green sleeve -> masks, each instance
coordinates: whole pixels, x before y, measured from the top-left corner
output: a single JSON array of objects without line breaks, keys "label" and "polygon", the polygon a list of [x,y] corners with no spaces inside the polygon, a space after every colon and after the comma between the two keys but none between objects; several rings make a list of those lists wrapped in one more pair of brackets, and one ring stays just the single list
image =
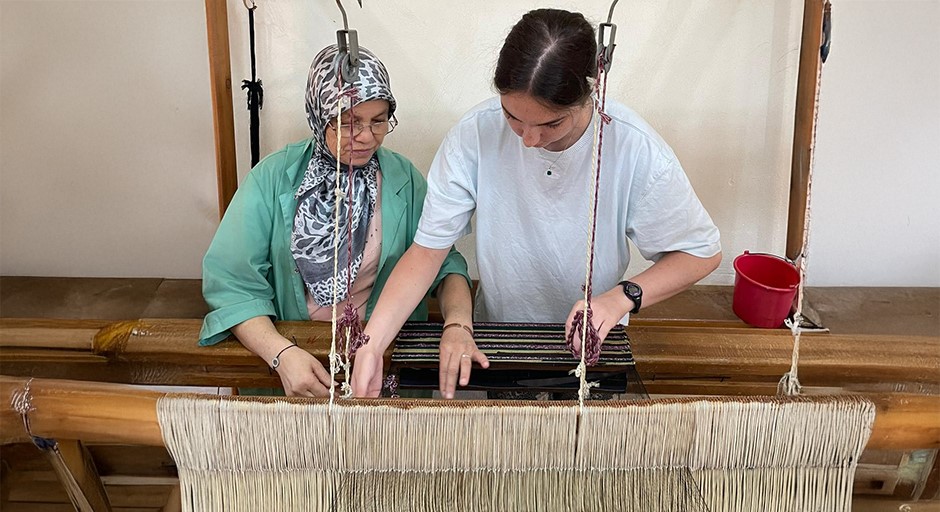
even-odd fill
[{"label": "green sleeve", "polygon": [[[472,290],[472,282],[469,275],[467,262],[463,256],[456,248],[452,246],[429,290],[429,294],[435,294],[440,283],[448,274],[458,274],[464,277]],[[427,183],[425,179],[413,165],[410,165],[414,183],[415,183],[415,195],[412,207],[414,210],[414,218],[419,219],[422,211],[425,198],[427,191]],[[412,239],[414,235],[412,232]]]},{"label": "green sleeve", "polygon": [[451,247],[450,251],[443,264],[431,287],[432,293],[436,293],[437,288],[442,280],[449,274],[458,274],[464,277],[467,282],[471,290],[473,285],[468,272],[468,266],[466,261],[462,254],[455,247]]},{"label": "green sleeve", "polygon": [[229,329],[251,318],[264,315],[275,317],[274,289],[268,279],[271,268],[270,246],[273,219],[276,212],[272,194],[265,194],[253,171],[247,176],[229,205],[203,261],[203,294],[210,310],[203,323],[199,345],[210,345],[220,342],[230,335]]}]

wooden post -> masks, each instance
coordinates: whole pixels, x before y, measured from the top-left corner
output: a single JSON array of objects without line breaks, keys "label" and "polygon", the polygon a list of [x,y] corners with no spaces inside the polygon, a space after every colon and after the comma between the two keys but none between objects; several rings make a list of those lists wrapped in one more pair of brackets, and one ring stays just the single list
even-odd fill
[{"label": "wooden post", "polygon": [[818,91],[817,77],[822,65],[821,48],[823,37],[823,20],[830,7],[829,0],[804,0],[804,6],[795,116],[789,197],[786,255],[790,260],[795,260],[803,250],[804,225],[808,191],[810,166],[812,162],[815,135],[816,103]]},{"label": "wooden post", "polygon": [[61,483],[66,490],[76,510],[83,512],[110,512],[112,508],[93,460],[88,451],[80,441],[74,440],[64,440],[56,442],[56,447],[43,449],[44,454],[53,467]]},{"label": "wooden post", "polygon": [[233,103],[227,10],[225,0],[205,0],[207,25],[208,49],[216,160],[220,219],[223,215],[237,188],[237,167],[234,128]]}]

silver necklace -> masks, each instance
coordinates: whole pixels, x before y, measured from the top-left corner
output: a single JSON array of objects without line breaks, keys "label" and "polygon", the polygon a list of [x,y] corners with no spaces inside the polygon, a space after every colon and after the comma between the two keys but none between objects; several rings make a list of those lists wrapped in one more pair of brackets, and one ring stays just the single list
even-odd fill
[{"label": "silver necklace", "polygon": [[554,172],[557,168],[556,165],[564,155],[568,148],[561,151],[554,161],[551,162],[546,169],[545,174],[548,176],[552,176]]}]

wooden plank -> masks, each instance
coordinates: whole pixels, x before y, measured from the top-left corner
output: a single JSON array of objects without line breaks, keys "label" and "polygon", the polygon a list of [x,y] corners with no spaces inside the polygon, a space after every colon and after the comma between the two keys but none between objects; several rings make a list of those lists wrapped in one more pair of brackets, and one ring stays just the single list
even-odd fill
[{"label": "wooden plank", "polygon": [[70,349],[88,350],[92,345],[94,338],[101,329],[114,322],[105,320],[80,320],[58,319],[24,318],[0,318],[0,348],[27,347]]},{"label": "wooden plank", "polygon": [[170,488],[170,492],[165,501],[165,503],[160,512],[182,512],[182,502],[180,485],[178,483]]},{"label": "wooden plank", "polygon": [[[17,341],[17,335],[34,340],[27,327],[17,324],[13,335],[10,322],[0,322],[0,330],[15,347],[5,349],[0,360],[0,369],[4,374],[149,384],[220,386],[277,386],[279,381],[266,364],[232,338],[212,347],[197,347],[200,319],[144,319],[107,324],[94,337],[93,352],[28,346],[26,341]],[[789,368],[793,341],[788,331],[731,327],[660,324],[628,327],[639,373],[645,382],[671,387],[675,393],[703,394],[693,388],[676,387],[682,380],[745,385],[774,385]],[[807,334],[802,339],[798,374],[805,387],[836,387],[887,386],[893,389],[927,393],[939,390],[936,375],[940,374],[940,336]],[[277,322],[280,332],[325,363],[329,352],[330,324],[317,322]],[[44,332],[54,328],[52,323],[36,327]],[[730,394],[753,394],[742,390]],[[66,332],[74,326],[65,323]]]},{"label": "wooden plank", "polygon": [[[158,486],[107,486],[106,491],[114,506],[107,510],[138,509],[160,510],[166,503],[172,492],[172,485],[162,485]],[[11,490],[9,503],[27,503],[36,505],[41,504],[57,504],[68,503],[68,497],[65,491],[59,487],[52,487],[48,482],[19,482],[15,489]],[[74,505],[68,504],[70,510],[75,511]],[[8,509],[6,502],[3,508],[4,512]]]},{"label": "wooden plank", "polygon": [[[35,472],[51,472],[51,468],[47,462],[41,456],[39,449],[31,442],[24,442],[15,444],[3,444],[0,448],[0,466],[9,469],[14,473]],[[24,426],[20,422],[16,430],[23,430]]]},{"label": "wooden plank", "polygon": [[[178,486],[179,479],[175,477],[128,476],[118,475],[112,476],[102,476],[101,479],[106,486],[166,486],[171,487]],[[151,460],[148,462],[157,463]]]},{"label": "wooden plank", "polygon": [[81,512],[110,512],[112,509],[110,501],[98,474],[93,460],[80,441],[65,439],[56,441],[56,448],[43,450],[44,454],[52,465],[62,485],[67,491],[72,502],[76,509]]},{"label": "wooden plank", "polygon": [[804,8],[796,101],[789,198],[786,256],[794,261],[801,253],[804,235],[805,211],[809,189],[809,175],[815,143],[816,102],[818,91],[817,77],[822,65],[820,51],[824,13],[829,7],[829,0],[804,0]]},{"label": "wooden plank", "polygon": [[[725,378],[764,376],[769,379],[778,378],[789,370],[792,351],[792,337],[774,334],[768,335],[762,333],[744,334],[715,332],[677,331],[649,328],[630,328],[629,332],[638,370],[645,381],[661,375],[675,376]],[[852,383],[903,382],[935,383],[940,372],[940,337],[900,336],[873,336],[803,335],[801,342],[799,361],[799,377],[805,386],[840,386]]]},{"label": "wooden plank", "polygon": [[210,80],[216,155],[219,209],[221,219],[236,190],[238,182],[235,138],[229,38],[227,9],[225,0],[205,0],[207,29]]},{"label": "wooden plank", "polygon": [[87,447],[95,461],[103,480],[115,477],[128,477],[148,479],[174,479],[178,476],[175,463],[165,447],[159,446],[141,446],[110,444],[93,444],[89,443]]}]

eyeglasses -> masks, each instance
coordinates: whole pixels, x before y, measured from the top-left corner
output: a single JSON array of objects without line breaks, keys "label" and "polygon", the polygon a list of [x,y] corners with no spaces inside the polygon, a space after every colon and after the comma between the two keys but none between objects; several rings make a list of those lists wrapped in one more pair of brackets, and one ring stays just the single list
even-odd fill
[{"label": "eyeglasses", "polygon": [[[364,124],[360,122],[354,122],[352,125],[352,133],[354,138],[359,135],[368,127],[373,136],[382,136],[386,135],[394,130],[398,123],[396,118],[393,116],[387,120],[374,122],[369,124]],[[337,119],[334,118],[328,122],[328,126],[335,131],[337,128]],[[348,133],[349,124],[344,122],[342,128],[344,135]]]}]

